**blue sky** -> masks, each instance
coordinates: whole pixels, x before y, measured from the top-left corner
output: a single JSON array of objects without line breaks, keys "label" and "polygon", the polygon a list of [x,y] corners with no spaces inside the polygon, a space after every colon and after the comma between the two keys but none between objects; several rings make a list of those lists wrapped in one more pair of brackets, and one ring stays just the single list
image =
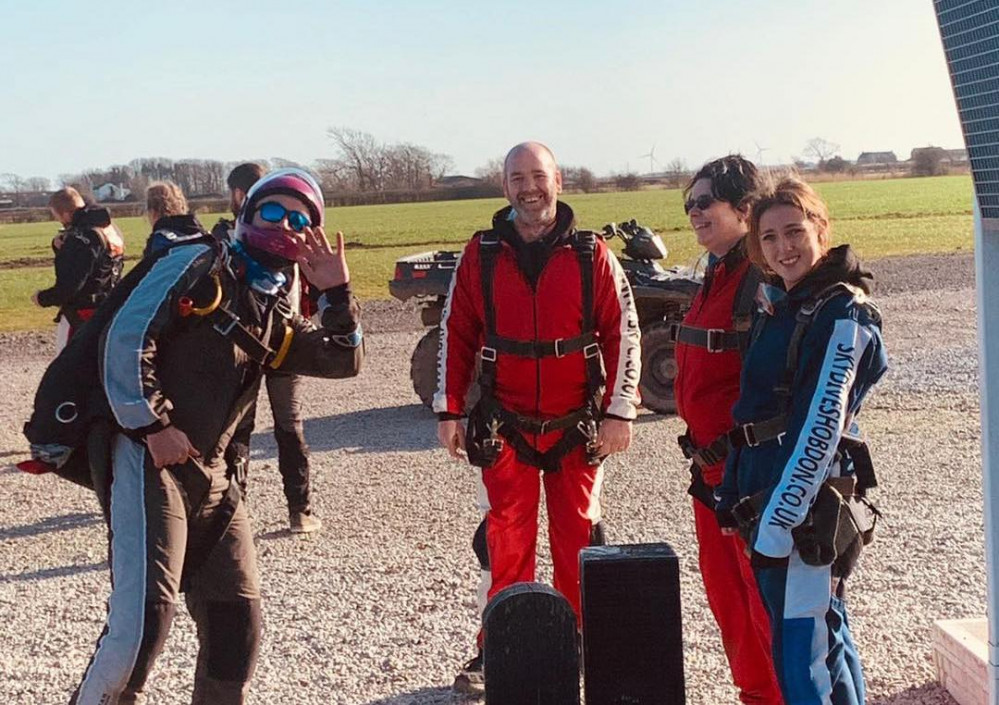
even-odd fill
[{"label": "blue sky", "polygon": [[330,125],[362,129],[384,142],[409,141],[452,156],[458,173],[469,173],[524,138],[547,141],[563,164],[588,166],[599,174],[648,170],[650,147],[663,164],[680,157],[691,166],[735,149],[755,158],[759,144],[766,163],[786,162],[816,135],[841,145],[843,156],[854,160],[860,151],[893,150],[903,159],[914,145],[963,146],[931,0],[657,0],[506,2],[430,1],[164,2],[147,9],[145,3],[114,0],[92,3],[35,0],[6,7],[0,29],[0,173],[50,177],[146,156],[230,159],[281,157],[306,162],[335,155],[325,132]]}]

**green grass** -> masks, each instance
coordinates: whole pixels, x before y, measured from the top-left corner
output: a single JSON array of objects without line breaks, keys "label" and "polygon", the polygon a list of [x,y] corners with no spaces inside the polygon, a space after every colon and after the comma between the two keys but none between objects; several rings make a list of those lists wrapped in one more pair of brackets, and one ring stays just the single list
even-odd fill
[{"label": "green grass", "polygon": [[[972,185],[968,175],[934,178],[822,183],[817,186],[833,214],[833,243],[850,242],[866,260],[893,255],[970,251],[973,245],[971,209]],[[327,210],[328,231],[344,230],[349,245],[348,256],[355,290],[361,298],[385,298],[396,258],[429,249],[458,249],[474,231],[488,226],[492,214],[506,203],[501,199],[336,208]],[[0,226],[0,331],[44,328],[50,324],[55,310],[35,308],[30,302],[31,293],[54,283],[49,243],[56,230],[54,222]],[[573,207],[581,227],[600,228],[605,222],[635,219],[660,233],[670,250],[670,263],[689,263],[700,254],[683,213],[680,190],[654,190],[637,192],[600,194],[572,194],[564,197]],[[143,218],[124,218],[117,221],[125,236],[128,255],[138,256],[150,229]],[[201,221],[210,228],[219,214],[201,214]]]}]

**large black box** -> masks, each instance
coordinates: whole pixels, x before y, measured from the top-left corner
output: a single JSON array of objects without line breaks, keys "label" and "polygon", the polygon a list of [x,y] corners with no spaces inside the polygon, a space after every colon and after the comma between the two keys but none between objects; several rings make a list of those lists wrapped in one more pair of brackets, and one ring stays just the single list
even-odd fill
[{"label": "large black box", "polygon": [[585,548],[580,555],[584,652],[585,698],[587,705],[681,705],[685,703],[679,565],[677,556],[669,545],[661,543]]}]

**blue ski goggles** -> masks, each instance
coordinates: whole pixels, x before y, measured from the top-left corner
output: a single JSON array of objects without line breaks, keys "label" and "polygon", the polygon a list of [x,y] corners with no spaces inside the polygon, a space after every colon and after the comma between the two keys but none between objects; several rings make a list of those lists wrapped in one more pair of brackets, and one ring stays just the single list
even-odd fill
[{"label": "blue ski goggles", "polygon": [[286,218],[290,227],[296,232],[301,232],[312,224],[308,215],[300,211],[289,210],[279,203],[274,201],[268,201],[259,206],[258,211],[260,216],[265,222],[279,224]]}]

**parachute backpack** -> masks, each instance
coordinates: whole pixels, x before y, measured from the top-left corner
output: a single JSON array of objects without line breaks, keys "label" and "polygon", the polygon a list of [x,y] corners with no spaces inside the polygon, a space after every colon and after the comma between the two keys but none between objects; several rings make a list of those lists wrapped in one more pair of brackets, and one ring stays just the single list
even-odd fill
[{"label": "parachute backpack", "polygon": [[[96,491],[100,500],[105,494],[105,472],[110,460],[110,442],[114,419],[102,385],[99,360],[100,341],[104,331],[114,316],[156,262],[173,248],[167,248],[143,260],[127,274],[46,369],[35,395],[32,415],[22,429],[30,444],[31,460],[18,463],[18,468],[31,474],[53,473],[60,477]],[[210,244],[218,254],[222,249],[207,235],[191,243]]]}]

